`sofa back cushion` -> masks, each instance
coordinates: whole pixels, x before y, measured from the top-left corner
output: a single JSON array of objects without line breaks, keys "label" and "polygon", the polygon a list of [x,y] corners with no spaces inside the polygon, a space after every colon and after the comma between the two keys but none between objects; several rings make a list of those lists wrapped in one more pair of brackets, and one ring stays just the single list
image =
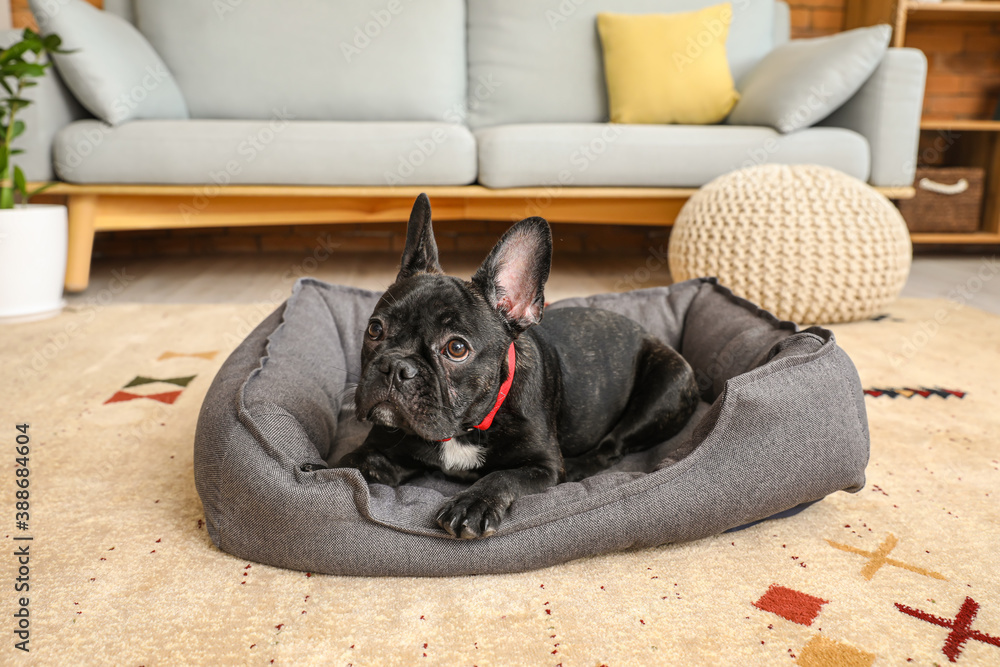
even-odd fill
[{"label": "sofa back cushion", "polygon": [[134,0],[135,22],[160,54],[176,78],[194,118],[266,119],[281,115],[299,120],[444,120],[464,107],[466,84],[466,37],[465,2],[461,0],[352,0],[348,2],[321,0],[170,0]]},{"label": "sofa back cushion", "polygon": [[[601,12],[640,14],[687,12],[718,4],[723,0],[468,0],[469,96],[469,124],[476,127],[513,123],[552,122],[602,122],[608,120],[608,109],[600,42],[596,25],[596,15]],[[732,20],[726,45],[728,61],[738,89],[741,78],[774,47],[776,13],[774,0],[732,0]],[[683,57],[698,58],[700,48],[695,35]],[[711,36],[712,26],[705,25],[706,36]]]}]

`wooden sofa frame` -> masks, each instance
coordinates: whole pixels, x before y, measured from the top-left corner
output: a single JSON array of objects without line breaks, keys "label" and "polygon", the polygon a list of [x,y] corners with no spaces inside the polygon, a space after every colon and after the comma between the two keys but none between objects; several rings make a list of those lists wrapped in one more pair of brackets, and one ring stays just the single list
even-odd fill
[{"label": "wooden sofa frame", "polygon": [[[72,293],[87,289],[95,232],[132,230],[267,225],[378,222],[406,222],[415,196],[424,191],[432,198],[436,220],[514,221],[537,214],[553,222],[670,226],[695,188],[593,188],[556,186],[536,188],[490,189],[482,186],[368,187],[161,185],[81,185],[58,183],[38,198],[67,202],[69,215],[69,240],[65,288]],[[875,188],[893,200],[914,197],[913,187]]]}]

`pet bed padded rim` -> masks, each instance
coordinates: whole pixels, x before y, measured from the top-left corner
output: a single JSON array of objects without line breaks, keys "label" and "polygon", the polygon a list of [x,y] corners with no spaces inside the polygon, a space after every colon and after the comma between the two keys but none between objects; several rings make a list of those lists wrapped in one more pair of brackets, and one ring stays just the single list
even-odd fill
[{"label": "pet bed padded rim", "polygon": [[[803,332],[816,346],[810,351],[775,357],[750,371],[726,380],[722,391],[698,428],[704,429],[711,422],[699,445],[688,456],[668,467],[644,474],[612,488],[586,494],[570,504],[547,511],[520,522],[506,533],[522,532],[548,523],[586,514],[626,500],[639,501],[641,496],[665,484],[678,482],[705,460],[711,460],[716,449],[733,443],[716,426],[721,422],[729,427],[734,407],[742,390],[770,377],[796,368],[801,369],[833,355],[830,361],[856,375],[853,366],[836,344],[830,332],[815,327]],[[302,461],[293,462],[289,476],[287,456],[278,448],[274,447],[268,434],[276,420],[295,419],[287,414],[256,414],[246,399],[246,390],[268,364],[271,341],[287,326],[284,317],[288,304],[294,301],[305,286],[328,287],[323,283],[304,278],[297,283],[288,303],[283,304],[259,325],[258,329],[277,319],[277,324],[266,337],[255,368],[239,386],[236,396],[237,419],[276,466],[276,472],[294,478],[296,484],[307,486],[330,483],[330,476],[338,478],[350,489],[356,516],[391,529],[417,535],[439,538],[443,546],[462,543],[439,533],[419,530],[380,519],[373,514],[368,486],[358,471],[351,469],[328,469],[310,473],[301,472]],[[250,503],[262,492],[289,492],[272,481],[249,475],[241,480],[233,479],[233,447],[227,441],[217,466],[203,466],[198,478],[200,492],[208,482],[228,476],[230,482],[241,481],[243,499]],[[224,550],[231,546],[229,522],[238,524],[239,502],[227,508],[213,502],[216,512],[205,512],[213,539]],[[719,293],[777,328],[798,331],[794,324],[782,321],[751,303],[734,295],[711,279],[701,279],[702,284],[711,285]],[[860,434],[867,443],[867,422],[852,401],[851,406]],[[349,294],[369,297],[373,293],[355,288],[338,288]],[[861,480],[840,488],[856,492],[863,484],[863,471]],[[223,500],[219,495],[201,493],[206,503]],[[820,498],[810,498],[790,503],[783,511]],[[763,515],[750,517],[750,521],[760,521],[775,512],[767,510]],[[348,512],[338,518],[347,522],[357,520]],[[574,304],[560,301],[552,307]],[[316,463],[323,463],[318,451]],[[260,421],[273,422],[265,427]],[[689,310],[684,313],[685,324]]]}]

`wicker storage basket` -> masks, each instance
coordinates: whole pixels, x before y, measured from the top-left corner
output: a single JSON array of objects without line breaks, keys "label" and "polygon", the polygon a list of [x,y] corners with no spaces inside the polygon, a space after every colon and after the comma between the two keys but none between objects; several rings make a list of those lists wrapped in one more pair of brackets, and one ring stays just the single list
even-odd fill
[{"label": "wicker storage basket", "polygon": [[945,167],[941,168],[917,168],[915,181],[916,197],[899,201],[899,208],[911,232],[974,232],[979,230],[984,188],[984,172],[983,168],[963,167]]}]

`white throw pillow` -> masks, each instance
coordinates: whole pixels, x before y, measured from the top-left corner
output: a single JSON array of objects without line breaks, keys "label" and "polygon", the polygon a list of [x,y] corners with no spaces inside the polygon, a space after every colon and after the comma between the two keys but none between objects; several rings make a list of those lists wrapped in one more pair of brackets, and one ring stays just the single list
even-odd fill
[{"label": "white throw pillow", "polygon": [[83,107],[99,118],[115,126],[134,119],[185,119],[190,117],[183,95],[165,64],[142,34],[133,26],[116,15],[99,10],[83,0],[28,0],[43,35],[57,33],[62,39],[62,48],[76,51],[70,54],[57,54],[53,56],[54,63],[64,81]]},{"label": "white throw pillow", "polygon": [[814,125],[836,110],[855,94],[870,77],[884,57],[892,33],[889,25],[878,25],[849,31],[826,37],[794,40],[776,48],[757,64],[742,82],[739,101],[726,122],[733,125],[769,125],[784,134]]}]

